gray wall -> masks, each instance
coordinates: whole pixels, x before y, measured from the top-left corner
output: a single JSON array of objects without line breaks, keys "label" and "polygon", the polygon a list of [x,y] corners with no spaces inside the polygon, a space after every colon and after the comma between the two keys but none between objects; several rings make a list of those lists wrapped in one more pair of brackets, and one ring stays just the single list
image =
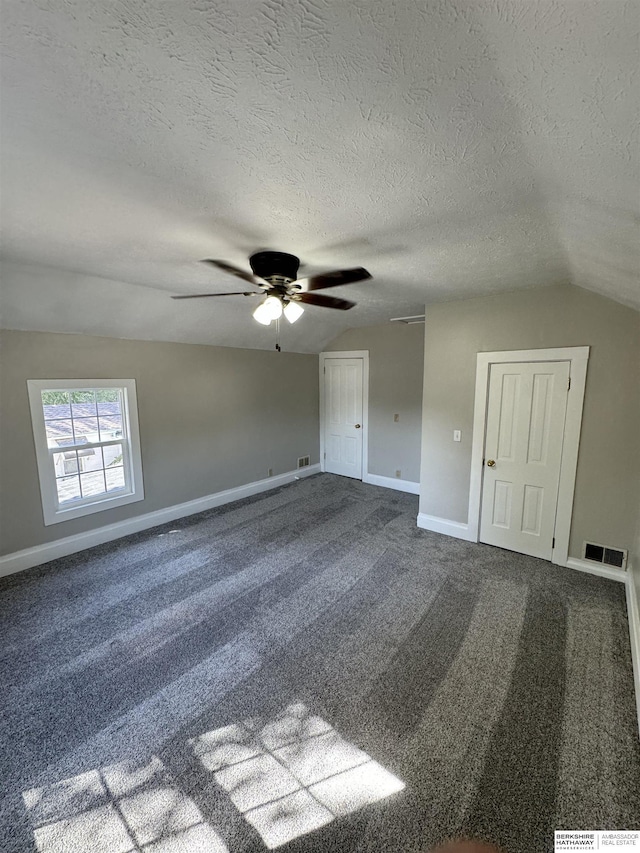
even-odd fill
[{"label": "gray wall", "polygon": [[[277,474],[295,469],[301,455],[310,455],[312,464],[319,460],[318,356],[182,344],[148,342],[56,334],[6,331],[1,333],[0,366],[0,433],[3,451],[0,463],[0,554],[10,553],[267,477],[269,467]],[[40,378],[132,378],[136,379],[145,489],[144,501],[45,527],[43,522],[26,380]]]},{"label": "gray wall", "polygon": [[[572,286],[559,286],[427,306],[424,381],[422,467],[420,512],[460,522],[467,523],[476,364],[476,352],[588,345],[590,349],[569,555],[580,557],[583,539],[633,549],[640,495],[640,313],[605,298]],[[451,441],[453,428],[462,428],[462,443]]]},{"label": "gray wall", "polygon": [[[368,350],[370,375],[369,390],[369,448],[368,473],[395,478],[396,469],[401,471],[401,479],[416,482],[420,481],[420,461],[422,390],[424,351],[424,325],[387,324],[379,326],[348,330],[325,347],[326,351]],[[392,418],[396,412],[401,418],[396,424]]]},{"label": "gray wall", "polygon": [[630,569],[632,575],[638,607],[640,613],[640,505],[638,508],[638,518],[634,543],[633,548],[629,555]]}]

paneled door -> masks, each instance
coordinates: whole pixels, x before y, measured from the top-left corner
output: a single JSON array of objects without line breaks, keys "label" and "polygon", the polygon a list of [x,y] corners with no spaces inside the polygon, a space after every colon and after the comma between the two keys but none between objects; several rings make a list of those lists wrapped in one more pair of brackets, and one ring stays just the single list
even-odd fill
[{"label": "paneled door", "polygon": [[325,471],[362,480],[362,454],[363,374],[363,360],[359,358],[327,358],[325,362],[324,381],[325,418],[324,423]]},{"label": "paneled door", "polygon": [[489,384],[481,507],[480,541],[500,547],[549,560],[552,554],[570,370],[569,361],[553,362],[491,364]]}]

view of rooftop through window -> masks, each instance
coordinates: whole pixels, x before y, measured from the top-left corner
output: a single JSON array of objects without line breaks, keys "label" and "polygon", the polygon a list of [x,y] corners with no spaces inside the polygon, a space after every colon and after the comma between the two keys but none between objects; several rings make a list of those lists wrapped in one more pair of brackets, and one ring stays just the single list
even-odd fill
[{"label": "view of rooftop through window", "polygon": [[137,403],[135,379],[43,379],[27,381],[44,521],[45,526],[144,499],[142,464],[137,416]]},{"label": "view of rooftop through window", "polygon": [[57,497],[60,505],[88,498],[96,497],[124,489],[126,485],[125,468],[125,447],[121,440],[124,436],[122,390],[118,388],[71,390],[43,390],[41,394],[47,441],[55,472]]}]

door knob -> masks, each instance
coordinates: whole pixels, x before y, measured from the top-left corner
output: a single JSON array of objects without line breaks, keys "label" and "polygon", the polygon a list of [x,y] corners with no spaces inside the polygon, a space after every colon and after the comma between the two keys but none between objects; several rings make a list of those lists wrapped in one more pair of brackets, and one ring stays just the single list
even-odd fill
[{"label": "door knob", "polygon": [[355,429],[360,429],[361,427],[361,425],[359,424],[355,424]]},{"label": "door knob", "polygon": [[495,467],[495,460],[491,459],[488,459],[486,465],[487,463],[487,466],[492,468]]}]

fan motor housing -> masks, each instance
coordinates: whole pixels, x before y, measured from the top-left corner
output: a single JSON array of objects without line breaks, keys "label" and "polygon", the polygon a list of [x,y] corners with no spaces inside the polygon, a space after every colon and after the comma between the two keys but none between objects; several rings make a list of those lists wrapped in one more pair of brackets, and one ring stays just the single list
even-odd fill
[{"label": "fan motor housing", "polygon": [[298,258],[290,254],[272,251],[263,251],[254,254],[248,259],[252,270],[255,275],[267,280],[271,277],[275,276],[294,281],[297,279],[299,264],[300,263]]}]

